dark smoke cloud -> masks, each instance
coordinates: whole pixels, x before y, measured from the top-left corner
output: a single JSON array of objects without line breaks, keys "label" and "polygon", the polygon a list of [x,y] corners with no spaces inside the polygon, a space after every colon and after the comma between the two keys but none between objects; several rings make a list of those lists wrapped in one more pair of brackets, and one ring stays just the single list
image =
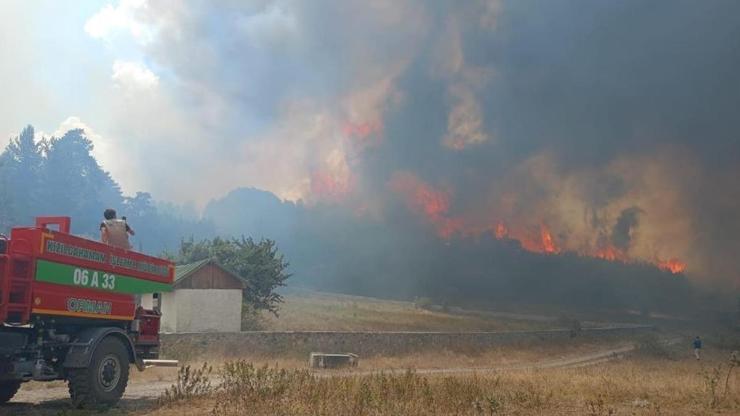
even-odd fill
[{"label": "dark smoke cloud", "polygon": [[[647,262],[677,257],[687,262],[691,276],[732,285],[738,285],[736,253],[740,248],[740,200],[734,185],[740,174],[735,162],[740,154],[740,1],[580,1],[345,1],[261,1],[250,2],[152,3],[137,15],[141,21],[155,28],[156,38],[144,48],[149,59],[171,75],[171,92],[200,125],[215,132],[206,144],[222,151],[224,169],[202,172],[211,191],[216,184],[263,187],[283,197],[314,203],[323,199],[310,190],[331,189],[333,202],[392,226],[408,220],[403,197],[388,188],[396,172],[410,172],[450,197],[448,217],[460,217],[463,225],[485,229],[500,220],[531,228],[546,224],[563,250],[585,252],[598,245],[599,237],[608,234],[612,244]],[[368,125],[370,140],[354,132]],[[311,186],[317,177],[328,183],[321,187]]]},{"label": "dark smoke cloud", "polygon": [[[577,181],[581,215],[613,223],[612,243],[624,249],[632,242],[624,228],[636,226],[637,214],[628,208],[645,200],[643,225],[648,228],[635,248],[643,258],[676,256],[687,259],[691,271],[703,278],[738,285],[732,253],[739,249],[740,216],[730,213],[740,202],[726,182],[737,176],[736,160],[740,153],[740,27],[734,18],[740,10],[738,2],[637,2],[547,2],[515,1],[502,4],[493,30],[469,25],[460,30],[460,45],[467,67],[491,69],[491,81],[474,89],[482,109],[484,129],[491,138],[487,143],[454,151],[439,145],[443,141],[451,105],[448,90],[450,81],[424,70],[434,64],[439,40],[433,37],[398,81],[407,98],[400,110],[386,115],[387,147],[381,149],[369,176],[382,177],[395,170],[411,169],[436,184],[451,184],[456,191],[455,207],[463,212],[491,208],[491,195],[509,192],[517,194],[516,210],[546,219],[565,200],[569,182]],[[532,159],[545,154],[551,166],[541,174]],[[558,231],[565,236],[583,233],[568,222]],[[449,15],[440,13],[434,26],[444,28]],[[596,235],[599,227],[592,223],[588,232]]]},{"label": "dark smoke cloud", "polygon": [[637,228],[639,221],[639,216],[643,211],[637,207],[632,207],[622,211],[615,224],[612,230],[610,239],[612,244],[623,251],[627,251],[630,247],[633,231]]}]

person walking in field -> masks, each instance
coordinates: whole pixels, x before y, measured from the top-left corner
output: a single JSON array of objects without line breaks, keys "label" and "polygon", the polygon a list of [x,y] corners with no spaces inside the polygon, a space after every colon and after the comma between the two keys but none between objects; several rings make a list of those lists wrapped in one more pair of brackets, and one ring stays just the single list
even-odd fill
[{"label": "person walking in field", "polygon": [[101,241],[109,245],[129,250],[131,247],[128,237],[135,234],[134,230],[127,224],[125,217],[121,219],[117,219],[117,212],[113,209],[109,208],[104,211],[104,216],[105,220],[100,224],[101,237]]},{"label": "person walking in field", "polygon": [[697,360],[700,360],[700,353],[702,346],[702,341],[699,336],[696,336],[693,342],[694,354]]}]

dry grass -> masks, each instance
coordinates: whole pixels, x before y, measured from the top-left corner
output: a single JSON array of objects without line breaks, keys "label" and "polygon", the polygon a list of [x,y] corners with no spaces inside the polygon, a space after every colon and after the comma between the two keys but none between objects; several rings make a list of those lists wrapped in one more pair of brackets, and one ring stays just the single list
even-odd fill
[{"label": "dry grass", "polygon": [[427,351],[414,354],[395,356],[378,356],[361,359],[358,367],[359,371],[383,369],[437,369],[460,368],[497,368],[527,364],[533,364],[578,356],[583,354],[601,350],[615,349],[629,344],[629,342],[616,342],[605,340],[564,340],[559,342],[554,341],[547,344],[507,345],[480,351],[471,351],[464,353],[449,350]]},{"label": "dry grass", "polygon": [[[181,370],[178,384],[178,369],[158,369],[142,373],[134,372],[132,383],[138,385],[168,380],[179,386],[158,403],[138,404],[131,402],[106,414],[172,416],[198,415],[519,415],[671,415],[740,414],[740,369],[728,374],[728,351],[708,350],[704,360],[697,362],[683,342],[672,347],[651,346],[621,359],[582,368],[515,369],[453,374],[425,374],[423,369],[465,367],[515,367],[519,364],[550,363],[620,346],[607,341],[575,340],[547,345],[508,346],[493,350],[459,355],[444,351],[399,357],[365,357],[357,370],[308,372],[305,360],[253,358],[215,365],[209,388],[199,371],[203,363],[192,363],[188,371]],[[29,409],[28,415],[89,415],[97,413],[77,411],[60,407],[61,413],[51,410]],[[367,370],[380,370],[417,367],[412,372],[367,374]]]},{"label": "dry grass", "polygon": [[173,400],[150,413],[161,416],[208,414],[219,415],[490,415],[504,414],[517,415],[537,414],[562,415],[691,415],[740,413],[740,380],[736,372],[730,376],[727,393],[721,388],[713,394],[706,374],[722,365],[722,375],[728,368],[722,354],[718,354],[698,363],[688,358],[676,361],[637,356],[633,358],[585,368],[506,371],[491,375],[428,376],[408,372],[400,375],[379,374],[347,377],[327,377],[313,375],[307,371],[255,367],[243,361],[233,363],[222,373],[223,385],[205,395],[182,401]]},{"label": "dry grass", "polygon": [[357,331],[462,331],[485,330],[516,330],[552,328],[556,323],[530,321],[522,319],[508,319],[483,315],[436,312],[416,307],[412,302],[391,301],[365,297],[304,291],[285,296],[285,303],[281,305],[279,318],[265,314],[263,321],[264,328],[270,330],[308,330]]},{"label": "dry grass", "polygon": [[[612,339],[591,339],[575,338],[539,343],[509,344],[487,349],[480,349],[459,347],[453,351],[448,349],[426,350],[410,354],[365,356],[360,357],[359,364],[353,371],[361,371],[391,369],[413,369],[468,368],[486,368],[511,366],[527,363],[535,363],[575,357],[584,354],[619,348],[633,343],[629,340],[616,341]],[[289,369],[307,368],[308,356],[293,356],[256,355],[248,353],[237,358],[247,360],[258,366],[268,366]],[[173,379],[177,369],[167,368],[147,369],[144,373],[132,372],[132,379],[155,381]],[[211,352],[207,361],[216,365],[229,361],[233,356],[225,357]],[[182,362],[196,368],[205,362],[202,357]]]}]

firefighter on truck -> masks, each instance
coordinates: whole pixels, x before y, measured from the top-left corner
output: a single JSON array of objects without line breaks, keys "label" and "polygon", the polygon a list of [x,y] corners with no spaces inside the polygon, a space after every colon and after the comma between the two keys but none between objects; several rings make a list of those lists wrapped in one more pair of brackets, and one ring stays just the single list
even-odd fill
[{"label": "firefighter on truck", "polygon": [[122,217],[122,219],[117,219],[117,212],[113,209],[109,208],[104,211],[104,221],[100,224],[101,240],[103,243],[128,250],[131,246],[128,238],[129,234],[133,236],[135,233],[133,229],[127,224],[126,217]]}]

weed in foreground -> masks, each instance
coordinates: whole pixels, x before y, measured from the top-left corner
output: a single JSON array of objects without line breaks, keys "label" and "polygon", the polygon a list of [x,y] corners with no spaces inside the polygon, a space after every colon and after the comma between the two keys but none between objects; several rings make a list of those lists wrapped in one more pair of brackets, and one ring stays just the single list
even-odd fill
[{"label": "weed in foreground", "polygon": [[192,369],[189,365],[181,367],[178,372],[176,383],[169,388],[165,390],[158,400],[160,405],[166,405],[185,400],[205,396],[213,392],[210,380],[210,376],[212,372],[212,367],[206,363],[199,369]]},{"label": "weed in foreground", "polygon": [[730,382],[733,372],[740,364],[740,356],[737,351],[733,351],[730,355],[729,359],[727,363],[720,363],[713,367],[707,369],[703,369],[701,373],[705,386],[705,390],[708,396],[709,406],[715,409],[721,402],[727,398],[730,388]]},{"label": "weed in foreground", "polygon": [[332,415],[340,414],[365,415],[462,415],[487,416],[503,414],[510,409],[542,409],[551,399],[552,393],[533,384],[521,385],[509,390],[501,389],[499,377],[426,377],[409,370],[400,374],[381,373],[359,376],[350,375],[330,377],[315,375],[306,370],[289,370],[266,367],[256,367],[245,360],[226,363],[220,375],[223,381],[212,397],[214,404],[210,414],[227,416],[243,414],[264,415]]},{"label": "weed in foreground", "polygon": [[595,399],[586,401],[586,408],[588,416],[612,416],[616,414],[616,409],[607,405],[604,399],[600,396]]},{"label": "weed in foreground", "polygon": [[430,409],[436,409],[432,414],[468,414],[493,415],[502,407],[501,400],[484,395],[477,381],[463,381],[453,378],[444,379],[439,385],[431,386],[428,379],[409,371],[403,374],[378,374],[356,377],[351,376],[330,378],[316,376],[305,370],[289,370],[265,367],[258,368],[245,361],[234,361],[226,364],[221,374],[223,381],[217,391],[217,399],[211,413],[215,415],[259,414],[323,415],[348,414],[358,415],[395,414],[421,415],[428,414]]},{"label": "weed in foreground", "polygon": [[504,414],[504,408],[505,410],[504,402],[502,398],[497,396],[489,396],[484,398],[473,403],[473,409],[475,414],[482,415],[488,415],[492,416],[502,414]]}]

